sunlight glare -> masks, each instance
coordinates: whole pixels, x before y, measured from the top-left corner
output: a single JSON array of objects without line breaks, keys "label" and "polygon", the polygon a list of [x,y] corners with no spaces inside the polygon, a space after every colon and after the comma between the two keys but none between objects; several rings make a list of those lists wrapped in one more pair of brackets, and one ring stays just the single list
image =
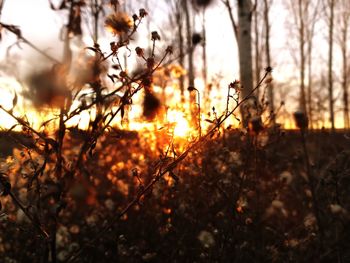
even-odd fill
[{"label": "sunlight glare", "polygon": [[167,118],[170,123],[175,123],[175,126],[173,132],[174,132],[174,136],[179,137],[186,137],[190,135],[191,129],[191,128],[188,121],[185,117],[183,112],[182,111],[174,110],[169,110],[168,113]]}]

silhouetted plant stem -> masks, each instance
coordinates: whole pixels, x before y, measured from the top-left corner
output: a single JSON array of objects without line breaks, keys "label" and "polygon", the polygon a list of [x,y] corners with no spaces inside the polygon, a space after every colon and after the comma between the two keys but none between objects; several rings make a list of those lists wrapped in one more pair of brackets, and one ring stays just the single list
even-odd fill
[{"label": "silhouetted plant stem", "polygon": [[196,91],[197,95],[197,103],[196,103],[198,107],[198,126],[199,136],[200,138],[202,134],[201,121],[201,114],[200,95],[199,90],[194,87],[190,87],[187,89],[191,92],[192,91]]},{"label": "silhouetted plant stem", "polygon": [[209,130],[206,134],[199,138],[192,144],[181,154],[170,163],[164,167],[160,167],[153,178],[135,197],[131,202],[127,204],[125,208],[117,215],[112,218],[106,225],[103,229],[98,232],[93,239],[81,246],[81,248],[77,251],[73,251],[73,254],[68,258],[67,262],[73,262],[78,259],[78,258],[85,249],[93,244],[98,240],[112,228],[114,224],[128,212],[134,205],[138,204],[140,200],[146,193],[150,191],[155,184],[166,174],[176,168],[177,165],[186,158],[188,154],[196,149],[209,139],[228,118],[241,106],[241,104],[246,102],[250,97],[260,86],[267,76],[268,72],[267,71],[255,88],[232,109],[228,114],[224,112],[214,127]]},{"label": "silhouetted plant stem", "polygon": [[[44,230],[40,224],[29,212],[26,207],[23,206],[23,205],[17,198],[10,189],[8,193],[8,194],[11,198],[17,207],[19,207],[27,217],[40,234],[41,236],[47,240],[49,239],[49,234]],[[2,188],[6,188],[7,186],[3,184],[3,182],[1,179],[0,182]]]},{"label": "silhouetted plant stem", "polygon": [[[110,113],[110,118],[103,124],[102,125],[99,130],[96,130],[90,137],[86,139],[80,148],[80,149],[76,163],[72,168],[71,171],[72,173],[76,172],[76,169],[81,166],[80,165],[82,161],[84,155],[90,148],[92,144],[96,142],[96,141],[111,124],[112,122],[115,118],[122,110],[136,93],[138,93],[143,87],[142,83],[139,83],[137,87],[132,91],[128,94],[127,98],[121,101],[121,102],[118,108],[114,111],[112,110]],[[160,66],[168,55],[169,55],[170,51],[168,49],[160,61],[156,65],[148,74],[151,76]],[[118,89],[114,91],[105,96],[104,99],[113,95],[118,91]],[[125,85],[129,86],[132,83],[137,81],[137,79],[133,79],[128,82]],[[140,76],[140,80],[146,76]],[[98,104],[95,101],[94,104]]]},{"label": "silhouetted plant stem", "polygon": [[22,126],[26,128],[36,135],[48,144],[52,146],[54,149],[57,146],[55,141],[54,140],[47,137],[30,126],[29,123],[28,123],[22,119],[14,115],[11,110],[9,110],[5,109],[2,105],[0,105],[0,109],[7,113],[9,115],[13,118]]},{"label": "silhouetted plant stem", "polygon": [[[66,129],[64,121],[64,114],[65,110],[62,106],[60,110],[59,123],[58,137],[57,139],[58,145],[56,154],[57,158],[55,169],[55,174],[57,178],[57,179],[62,178],[63,164],[64,159],[62,155],[63,142],[65,134],[66,134]],[[57,261],[56,239],[57,225],[57,216],[59,215],[54,215],[50,223],[51,227],[50,228],[50,233],[51,235],[50,246],[52,263],[56,263]]]},{"label": "silhouetted plant stem", "polygon": [[226,110],[225,109],[226,116],[228,114],[229,110],[230,95],[230,90],[231,90],[230,86],[228,86],[227,91]]}]

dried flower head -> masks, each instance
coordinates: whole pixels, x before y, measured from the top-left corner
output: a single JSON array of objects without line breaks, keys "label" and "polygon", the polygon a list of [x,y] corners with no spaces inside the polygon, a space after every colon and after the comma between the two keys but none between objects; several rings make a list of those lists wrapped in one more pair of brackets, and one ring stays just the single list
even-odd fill
[{"label": "dried flower head", "polygon": [[273,69],[271,66],[269,66],[265,68],[265,71],[269,73],[271,73]]},{"label": "dried flower head", "polygon": [[191,86],[189,86],[187,90],[190,92],[194,91],[197,89],[195,87]]},{"label": "dried flower head", "polygon": [[135,49],[137,56],[142,57],[144,57],[144,50],[142,48],[138,47],[135,48]]},{"label": "dried flower head", "polygon": [[193,33],[192,38],[192,43],[194,46],[198,44],[202,41],[202,37],[200,33]]},{"label": "dried flower head", "polygon": [[108,16],[105,21],[105,25],[108,31],[109,31],[116,35],[120,35],[129,32],[133,25],[133,22],[131,18],[125,13],[121,12],[117,12]]},{"label": "dried flower head", "polygon": [[160,36],[157,31],[153,31],[151,34],[151,40],[156,41],[157,40],[161,40]]},{"label": "dried flower head", "polygon": [[136,14],[135,14],[134,13],[132,17],[134,22],[140,19],[139,18]]},{"label": "dried flower head", "polygon": [[229,88],[235,90],[235,93],[238,93],[236,94],[240,93],[240,92],[242,88],[241,84],[239,80],[235,80],[235,81],[230,83],[229,86]]},{"label": "dried flower head", "polygon": [[166,53],[171,54],[173,54],[173,47],[171,46],[167,46],[166,51]]},{"label": "dried flower head", "polygon": [[214,246],[215,245],[215,241],[214,237],[212,233],[206,230],[202,230],[198,235],[197,238],[205,248],[209,248]]},{"label": "dried flower head", "polygon": [[143,8],[142,7],[139,11],[139,15],[142,19],[143,18],[148,15],[148,12]]}]

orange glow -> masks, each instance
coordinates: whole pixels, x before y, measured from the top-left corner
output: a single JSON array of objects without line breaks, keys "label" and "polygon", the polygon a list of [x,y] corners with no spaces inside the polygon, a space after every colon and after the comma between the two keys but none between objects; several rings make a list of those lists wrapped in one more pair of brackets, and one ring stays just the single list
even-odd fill
[{"label": "orange glow", "polygon": [[168,215],[171,214],[172,210],[169,208],[164,208],[163,211],[163,213]]},{"label": "orange glow", "polygon": [[239,213],[243,213],[243,207],[239,206],[236,208],[237,213],[238,212]]},{"label": "orange glow", "polygon": [[[189,108],[183,108],[189,104],[179,106],[180,97],[172,87],[166,87],[165,92],[167,99],[167,110],[163,117],[162,116],[151,122],[143,121],[142,114],[141,99],[138,93],[135,99],[135,105],[133,105],[128,113],[128,122],[126,126],[124,123],[122,128],[141,132],[151,141],[156,141],[160,130],[165,130],[169,138],[173,136],[176,139],[184,139],[189,140],[198,136],[198,127],[194,127],[190,122]],[[6,78],[2,77],[0,81],[2,88],[2,93],[0,97],[0,105],[7,110],[11,110],[14,96],[17,94],[18,98],[17,106],[12,110],[15,116],[26,119],[34,129],[39,130],[53,131],[57,128],[58,122],[57,118],[59,110],[47,109],[36,110],[31,106],[20,96],[22,89],[21,85],[15,80],[11,78]],[[88,128],[90,119],[94,117],[94,110],[89,112],[85,111],[66,122],[67,127],[77,126],[81,129],[85,130]],[[0,128],[8,129],[15,125],[17,121],[0,109]],[[278,121],[282,123],[284,129],[295,129],[293,118],[286,118]],[[213,116],[208,118],[204,113],[207,109],[202,109],[201,125],[204,133],[210,124],[203,119],[213,119]],[[324,127],[330,128],[330,124],[325,117],[323,121],[319,121],[313,125],[318,128]],[[336,119],[336,128],[343,128],[343,120],[341,114]],[[239,123],[232,117],[227,120],[224,127],[231,125],[235,126]],[[219,91],[212,90],[211,98],[214,97],[221,98]],[[119,115],[111,124],[120,126],[121,121]],[[73,102],[72,109],[79,107],[80,103],[78,101]],[[50,119],[54,119],[43,128],[41,124]],[[223,110],[218,107],[216,110],[219,117]],[[162,92],[162,88],[154,87],[158,94]],[[14,129],[18,131],[22,128],[18,126]],[[150,147],[156,150],[156,144]],[[208,104],[211,108],[213,104]]]},{"label": "orange glow", "polygon": [[177,110],[169,110],[167,116],[169,123],[174,123],[175,125],[173,131],[175,137],[186,137],[190,135],[191,131],[192,131],[189,123],[185,116],[184,112]]}]

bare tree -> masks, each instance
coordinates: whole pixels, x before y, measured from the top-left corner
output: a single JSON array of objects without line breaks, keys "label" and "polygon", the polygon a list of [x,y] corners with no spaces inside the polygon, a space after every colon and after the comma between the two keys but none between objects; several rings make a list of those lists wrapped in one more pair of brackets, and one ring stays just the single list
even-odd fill
[{"label": "bare tree", "polygon": [[312,88],[313,82],[313,56],[312,52],[313,48],[313,41],[315,34],[315,27],[320,11],[319,6],[320,0],[297,0],[299,1],[290,0],[288,3],[288,8],[290,11],[293,19],[292,28],[294,30],[298,44],[298,57],[295,59],[299,69],[299,85],[300,89],[299,100],[299,108],[308,115],[311,127],[312,127],[313,117],[313,92]]},{"label": "bare tree", "polygon": [[304,14],[303,4],[303,0],[298,0],[298,8],[297,12],[298,14],[296,18],[298,27],[299,36],[299,40],[300,62],[300,106],[303,111],[306,112],[305,85],[305,65],[306,61],[305,56],[305,39],[306,35],[305,31]]},{"label": "bare tree", "polygon": [[348,129],[350,126],[349,105],[348,96],[348,90],[349,82],[348,75],[350,72],[350,68],[348,62],[347,62],[350,56],[348,49],[349,38],[350,16],[350,2],[347,0],[339,0],[336,11],[337,26],[335,29],[335,39],[337,42],[341,51],[342,64],[341,75],[341,85],[343,93],[343,113],[344,127]]},{"label": "bare tree", "polygon": [[328,75],[329,95],[330,114],[330,118],[332,131],[334,131],[335,127],[335,122],[334,118],[335,118],[334,114],[333,83],[333,44],[334,18],[334,14],[335,0],[330,0],[328,1],[330,9],[329,26],[329,46],[328,67]]},{"label": "bare tree", "polygon": [[194,73],[193,58],[193,54],[192,35],[192,27],[190,9],[189,4],[187,0],[182,0],[183,10],[185,14],[186,32],[187,43],[188,55],[188,85],[193,87],[194,85]]},{"label": "bare tree", "polygon": [[207,89],[207,78],[208,80],[207,73],[207,49],[206,42],[207,37],[206,28],[206,10],[204,7],[202,10],[202,59],[203,63],[202,70],[203,80],[205,89]]},{"label": "bare tree", "polygon": [[250,0],[238,0],[238,29],[239,27],[238,36],[239,58],[240,65],[240,69],[241,81],[243,88],[243,99],[251,92],[252,88],[252,56],[251,33],[251,23],[252,9],[252,5]]},{"label": "bare tree", "polygon": [[[238,25],[234,18],[232,6],[231,2],[228,0],[223,0],[224,3],[228,10],[233,30],[237,40],[239,57],[240,76],[240,80],[243,88],[242,91],[242,99],[246,98],[250,93],[252,89],[253,83],[252,56],[252,49],[251,28],[252,14],[253,10],[251,0],[237,0],[238,16]],[[242,116],[243,120],[243,125],[246,126],[248,119],[248,111],[241,107]]]},{"label": "bare tree", "polygon": [[333,75],[333,55],[334,33],[334,12],[336,1],[334,0],[325,0],[323,4],[324,4],[324,10],[326,10],[325,14],[328,26],[328,43],[329,47],[328,52],[328,82],[329,104],[329,111],[331,126],[332,131],[334,132],[335,128],[335,121],[334,100]]},{"label": "bare tree", "polygon": [[[272,2],[273,1],[264,0],[264,14],[265,34],[265,42],[266,58],[267,66],[271,67],[272,65],[271,61],[270,46],[270,30],[269,13]],[[271,118],[273,124],[275,123],[274,102],[273,84],[271,81],[268,85],[268,95],[269,107]]]},{"label": "bare tree", "polygon": [[[183,22],[181,3],[177,0],[175,4],[176,8],[176,15],[175,13],[176,18],[176,22],[178,26],[177,32],[179,49],[179,63],[182,68],[184,68],[184,46],[183,27]],[[181,100],[183,101],[184,99],[184,83],[185,79],[183,74],[181,74],[179,79],[180,83]]]},{"label": "bare tree", "polygon": [[[170,9],[169,12],[170,25],[175,33],[175,35],[172,40],[174,45],[177,49],[178,52],[176,56],[177,57],[177,61],[181,67],[181,68],[185,69],[185,61],[186,49],[185,44],[184,27],[183,4],[183,0],[172,0],[171,2],[167,3]],[[181,97],[181,102],[184,103],[185,79],[184,74],[179,74],[179,85]]]},{"label": "bare tree", "polygon": [[208,79],[207,58],[207,38],[206,17],[206,11],[210,6],[212,4],[216,1],[214,0],[192,0],[193,6],[200,18],[201,22],[201,35],[197,37],[197,43],[199,40],[201,45],[202,65],[202,75],[204,86],[204,91],[205,91],[203,95],[207,98],[210,92],[208,85]]},{"label": "bare tree", "polygon": [[307,53],[307,67],[308,71],[307,82],[308,82],[307,87],[307,110],[310,124],[310,128],[313,128],[313,62],[313,42],[315,34],[315,28],[316,22],[320,13],[319,6],[320,8],[320,0],[317,0],[310,3],[307,7],[308,12],[306,21],[307,21],[306,31]]},{"label": "bare tree", "polygon": [[[258,2],[259,1],[255,0],[254,7],[254,17],[253,21],[254,27],[254,65],[255,81],[254,85],[255,85],[259,82],[260,78],[262,61],[262,58],[260,50],[261,50],[261,45],[260,41],[261,35],[261,28],[258,26],[261,24],[260,21],[259,12],[258,12],[260,5],[259,7]],[[259,97],[259,89],[257,89],[256,95],[258,99]]]}]

